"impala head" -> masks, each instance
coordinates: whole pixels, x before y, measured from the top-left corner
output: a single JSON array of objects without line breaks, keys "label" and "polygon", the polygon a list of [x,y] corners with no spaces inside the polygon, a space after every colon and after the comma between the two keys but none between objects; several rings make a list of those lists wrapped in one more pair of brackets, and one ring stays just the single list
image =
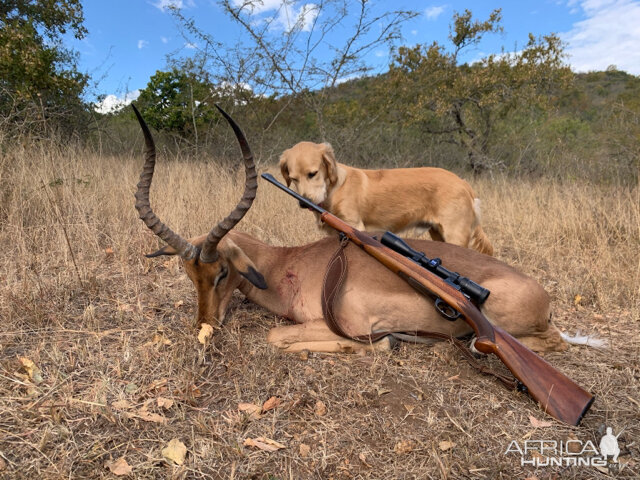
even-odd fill
[{"label": "impala head", "polygon": [[244,194],[232,212],[215,226],[208,234],[191,240],[186,240],[166,226],[155,214],[151,208],[149,200],[149,192],[155,165],[156,155],[154,142],[148,127],[137,109],[132,105],[143,132],[145,141],[145,160],[143,170],[137,188],[135,206],[147,227],[168,244],[156,252],[146,256],[150,258],[162,255],[180,255],[187,274],[196,288],[198,300],[197,324],[204,322],[214,325],[222,322],[228,304],[232,294],[244,278],[259,289],[267,288],[264,278],[247,255],[226,235],[243,217],[252,205],[257,189],[257,176],[251,151],[244,135],[233,119],[219,107],[218,109],[232,127],[240,145],[244,160],[246,180]]}]

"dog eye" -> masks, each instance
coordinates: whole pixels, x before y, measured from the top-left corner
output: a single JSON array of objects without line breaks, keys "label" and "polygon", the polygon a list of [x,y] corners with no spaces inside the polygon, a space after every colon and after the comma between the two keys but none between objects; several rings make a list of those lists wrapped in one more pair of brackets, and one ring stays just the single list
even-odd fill
[{"label": "dog eye", "polygon": [[311,179],[318,173],[316,170],[315,172],[311,172],[308,174],[308,178]]}]

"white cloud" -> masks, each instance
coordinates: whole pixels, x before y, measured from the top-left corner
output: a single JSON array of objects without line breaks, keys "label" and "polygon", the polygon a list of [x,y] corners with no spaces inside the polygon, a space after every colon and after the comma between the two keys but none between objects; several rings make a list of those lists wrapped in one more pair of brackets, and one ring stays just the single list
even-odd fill
[{"label": "white cloud", "polygon": [[263,18],[262,21],[270,21],[272,29],[287,31],[291,31],[294,27],[298,27],[303,31],[310,31],[313,24],[319,12],[319,6],[313,3],[309,3],[303,4],[296,8],[298,2],[287,0],[258,0],[248,3],[243,0],[232,0],[235,7],[244,7],[250,15],[258,15],[270,12],[275,11],[273,15]]},{"label": "white cloud", "polygon": [[184,45],[185,48],[190,49],[197,49],[197,44],[189,42],[186,42]]},{"label": "white cloud", "polygon": [[414,29],[415,30],[411,30],[411,34],[413,35],[417,35],[418,31]]},{"label": "white cloud", "polygon": [[442,5],[440,6],[431,6],[425,9],[424,13],[428,20],[436,20],[444,11],[446,7],[446,5]]},{"label": "white cloud", "polygon": [[148,46],[149,44],[149,42],[141,39],[142,40],[138,40],[137,47],[138,49],[142,49]]},{"label": "white cloud", "polygon": [[113,113],[128,105],[139,97],[140,93],[140,90],[136,90],[128,93],[121,97],[112,94],[108,95],[100,102],[94,103],[94,109],[96,112],[104,114],[109,113]]},{"label": "white cloud", "polygon": [[181,9],[185,7],[185,6],[190,8],[195,6],[194,0],[158,0],[150,3],[154,6],[164,12],[168,9],[173,8]]},{"label": "white cloud", "polygon": [[164,44],[168,44],[169,42],[169,38],[162,36],[161,38],[161,42]]},{"label": "white cloud", "polygon": [[583,11],[586,18],[574,24],[571,30],[560,35],[567,45],[568,62],[574,71],[581,72],[606,69],[610,65],[614,65],[619,69],[635,75],[640,75],[640,3],[636,0],[582,0],[578,2],[571,0],[567,6],[574,7],[576,2]]},{"label": "white cloud", "polygon": [[387,56],[387,52],[379,50],[378,49],[375,53],[375,56],[380,58],[383,57]]}]

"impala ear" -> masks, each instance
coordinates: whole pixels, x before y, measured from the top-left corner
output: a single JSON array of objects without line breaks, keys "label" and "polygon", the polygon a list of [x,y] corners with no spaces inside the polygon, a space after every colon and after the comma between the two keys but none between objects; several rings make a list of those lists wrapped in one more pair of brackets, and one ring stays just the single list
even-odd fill
[{"label": "impala ear", "polygon": [[168,245],[154,252],[149,254],[145,254],[145,257],[150,258],[154,258],[160,256],[173,256],[177,254],[177,253],[176,249]]},{"label": "impala ear", "polygon": [[332,146],[328,143],[322,143],[323,149],[322,157],[327,173],[327,175],[332,185],[336,183],[338,179],[337,170],[337,164]]},{"label": "impala ear", "polygon": [[286,150],[281,156],[279,161],[279,165],[281,172],[282,175],[288,187],[289,185],[290,187],[291,180],[289,176],[288,160],[288,156],[287,154],[288,150]]},{"label": "impala ear", "polygon": [[218,246],[218,252],[245,278],[256,287],[260,289],[264,289],[268,288],[267,284],[262,274],[257,269],[255,265],[249,257],[244,252],[241,248],[236,245],[233,241],[228,238],[224,238],[222,242]]}]

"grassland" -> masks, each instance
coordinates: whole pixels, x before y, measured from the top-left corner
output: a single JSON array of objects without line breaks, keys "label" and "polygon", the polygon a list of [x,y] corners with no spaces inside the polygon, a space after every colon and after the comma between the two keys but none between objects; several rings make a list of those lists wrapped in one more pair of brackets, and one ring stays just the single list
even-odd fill
[{"label": "grassland", "polygon": [[[116,478],[107,465],[123,456],[132,469],[131,478],[319,479],[362,478],[637,478],[640,474],[640,286],[640,190],[633,188],[545,180],[527,181],[502,177],[469,179],[483,201],[483,224],[496,249],[496,256],[536,278],[553,297],[555,321],[563,331],[596,335],[610,342],[607,351],[573,346],[566,352],[546,355],[548,360],[598,397],[581,427],[568,427],[547,417],[528,399],[476,374],[448,343],[430,347],[403,345],[393,353],[362,356],[312,354],[307,356],[281,354],[265,343],[266,331],[285,321],[235,295],[228,319],[206,348],[196,340],[194,290],[177,259],[146,259],[142,255],[158,247],[158,241],[135,216],[133,193],[142,162],[139,155],[103,157],[77,150],[32,146],[7,152],[0,160],[0,478]],[[187,238],[205,232],[235,205],[241,190],[238,173],[209,161],[161,158],[152,190],[152,205],[164,221]],[[588,467],[521,467],[519,456],[503,454],[512,440],[537,439],[599,441],[607,425],[620,432],[621,462],[611,470]],[[261,183],[255,205],[237,228],[277,245],[302,244],[321,237],[310,216],[277,190]],[[176,437],[188,448],[185,463],[177,467],[163,458],[162,450]],[[237,409],[240,403],[260,405],[275,395],[281,404],[257,417]],[[272,453],[243,445],[247,438],[268,437],[286,446]],[[549,426],[535,426],[530,418],[551,422]],[[267,158],[259,168],[276,171]]]}]

